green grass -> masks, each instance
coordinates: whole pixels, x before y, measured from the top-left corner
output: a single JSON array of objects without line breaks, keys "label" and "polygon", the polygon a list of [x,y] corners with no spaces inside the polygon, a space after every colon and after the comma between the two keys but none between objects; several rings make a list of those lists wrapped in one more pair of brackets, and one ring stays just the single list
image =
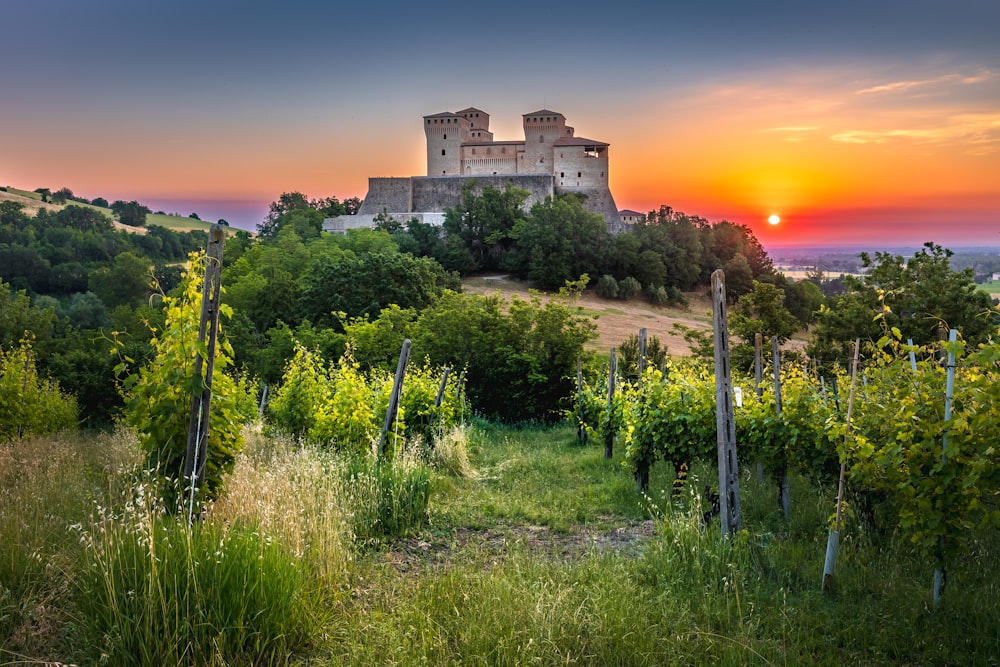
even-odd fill
[{"label": "green grass", "polygon": [[[406,474],[388,497],[395,473],[370,489],[351,480],[350,465],[327,452],[255,435],[203,527],[190,534],[170,518],[143,510],[135,440],[123,436],[59,437],[0,446],[0,663],[73,661],[118,664],[497,665],[799,665],[1000,665],[1000,590],[1000,536],[994,527],[977,533],[970,551],[952,567],[942,605],[931,608],[932,567],[889,526],[865,529],[848,513],[832,592],[819,592],[833,491],[792,476],[792,519],[783,519],[772,484],[744,474],[740,481],[745,530],[732,538],[721,537],[717,519],[704,528],[699,488],[717,482],[712,462],[694,464],[687,489],[671,497],[672,467],[659,463],[652,469],[650,498],[641,497],[621,463],[622,442],[610,462],[603,458],[603,443],[580,444],[567,426],[515,428],[476,423],[457,442],[466,444],[469,461],[431,473],[427,517],[405,517]],[[373,540],[356,534],[366,512],[384,522],[387,512],[406,519],[392,538]]]},{"label": "green grass", "polygon": [[1000,295],[1000,281],[988,281],[983,283],[975,285],[978,290],[986,292],[991,295]]}]

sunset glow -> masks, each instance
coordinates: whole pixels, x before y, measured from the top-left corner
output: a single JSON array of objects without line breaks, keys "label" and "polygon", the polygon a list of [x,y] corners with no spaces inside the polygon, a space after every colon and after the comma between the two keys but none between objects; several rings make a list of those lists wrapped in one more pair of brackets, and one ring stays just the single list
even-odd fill
[{"label": "sunset glow", "polygon": [[[251,1],[241,20],[216,7],[192,15],[155,4],[121,13],[118,3],[55,0],[61,20],[29,3],[16,3],[4,11],[17,30],[0,44],[0,59],[21,64],[7,71],[0,129],[0,186],[68,188],[85,197],[138,199],[155,208],[254,228],[280,193],[299,190],[311,197],[365,197],[368,177],[422,175],[427,168],[421,116],[475,106],[488,112],[496,139],[522,139],[521,115],[544,108],[562,112],[579,135],[610,143],[609,183],[619,209],[654,211],[662,205],[713,221],[724,219],[750,226],[767,245],[920,244],[928,239],[951,246],[1000,243],[1000,44],[988,27],[1000,24],[1000,4],[959,0],[947,11],[908,7],[905,27],[892,9],[866,5],[863,29],[848,9],[789,8],[783,3],[727,4],[725,22],[702,10],[584,2],[572,12],[543,10],[526,25],[522,16],[499,16],[483,28],[477,57],[466,62],[454,56],[454,36],[468,27],[457,19],[432,19],[417,6],[398,7],[389,23],[373,6],[284,8]],[[595,48],[563,63],[564,37],[597,21],[609,31],[627,30],[640,48],[618,52]],[[513,54],[486,36],[515,33],[544,46],[535,54]],[[329,34],[330,21],[344,26],[379,22],[385,33],[375,51],[364,43],[364,30]],[[279,19],[302,27],[290,40],[273,28]],[[406,67],[410,61],[448,63],[447,69]],[[555,76],[537,65],[553,57],[560,63]],[[693,57],[711,39],[712,57]],[[779,226],[767,218],[776,210],[784,220]],[[414,54],[411,36],[417,34],[422,50]],[[671,25],[669,40],[659,29]]]}]

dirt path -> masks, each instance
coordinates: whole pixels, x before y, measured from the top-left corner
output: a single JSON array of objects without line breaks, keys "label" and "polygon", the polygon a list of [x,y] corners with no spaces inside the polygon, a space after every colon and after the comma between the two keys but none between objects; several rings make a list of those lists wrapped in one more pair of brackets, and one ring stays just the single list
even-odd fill
[{"label": "dirt path", "polygon": [[526,551],[535,554],[544,554],[556,560],[574,559],[592,552],[610,552],[626,555],[636,555],[654,533],[655,523],[651,520],[641,521],[627,521],[613,527],[599,527],[583,526],[569,533],[555,532],[544,526],[524,525],[503,525],[481,530],[461,529],[446,533],[425,532],[419,536],[397,542],[383,552],[382,558],[400,572],[420,571],[425,568],[446,566],[463,552],[470,549],[500,557],[512,552]]}]

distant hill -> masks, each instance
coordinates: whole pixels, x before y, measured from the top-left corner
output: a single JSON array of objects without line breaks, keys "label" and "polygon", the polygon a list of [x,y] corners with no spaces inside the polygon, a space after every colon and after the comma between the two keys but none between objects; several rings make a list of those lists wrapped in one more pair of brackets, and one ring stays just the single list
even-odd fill
[{"label": "distant hill", "polygon": [[[0,190],[0,201],[9,200],[22,204],[26,213],[33,216],[42,208],[52,211],[59,211],[70,205],[80,206],[100,211],[114,222],[114,215],[110,208],[101,207],[69,199],[65,204],[57,204],[49,202],[42,202],[40,194],[7,186]],[[146,225],[158,225],[179,232],[195,230],[207,230],[211,228],[212,223],[183,216],[154,213],[147,216]],[[115,222],[117,228],[142,234],[142,229],[128,226]]]}]

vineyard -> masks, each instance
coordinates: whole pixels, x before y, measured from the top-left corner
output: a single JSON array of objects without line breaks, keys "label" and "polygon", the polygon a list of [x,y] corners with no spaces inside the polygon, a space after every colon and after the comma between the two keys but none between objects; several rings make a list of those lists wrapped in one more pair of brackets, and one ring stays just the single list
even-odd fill
[{"label": "vineyard", "polygon": [[[735,416],[741,468],[762,470],[775,485],[775,500],[790,519],[787,477],[792,471],[822,486],[835,486],[843,463],[849,491],[848,507],[853,520],[879,532],[901,531],[926,559],[943,572],[967,549],[977,530],[1000,528],[1000,454],[996,446],[994,421],[1000,412],[1000,345],[992,344],[970,351],[957,339],[932,348],[905,344],[895,330],[878,342],[860,373],[860,387],[854,400],[852,421],[848,424],[848,363],[821,371],[807,366],[765,370],[775,382],[760,381],[754,375],[733,380],[740,394]],[[607,385],[582,383],[574,415],[580,426],[604,441],[618,433],[625,444],[625,462],[641,488],[651,466],[658,461],[671,464],[679,486],[684,480],[684,472],[697,462],[715,462],[717,445],[715,379],[707,366],[682,362],[667,362],[662,369],[650,368],[632,382],[618,382],[619,389],[609,401]],[[830,498],[831,516],[837,502]]]},{"label": "vineyard", "polygon": [[[716,362],[674,358],[643,330],[603,357],[583,353],[591,329],[560,298],[519,300],[444,294],[420,316],[394,306],[370,320],[344,318],[343,352],[333,356],[297,341],[274,387],[264,388],[234,368],[234,351],[218,321],[234,313],[217,295],[221,261],[195,252],[177,290],[162,296],[162,320],[152,324],[151,358],[136,360],[123,336],[108,334],[125,411],[113,433],[76,433],[77,400],[40,375],[28,340],[0,356],[0,664],[246,665],[271,664],[997,664],[1000,653],[1000,592],[994,572],[1000,555],[1000,460],[994,435],[1000,407],[1000,342],[969,343],[953,330],[949,339],[913,344],[885,312],[875,320],[882,338],[852,347],[853,356],[817,363],[793,352],[784,363],[777,335],[767,359],[758,333],[751,372],[741,351],[731,370],[716,317]],[[733,474],[720,474],[723,447],[732,447]],[[530,410],[537,420],[503,423]],[[371,359],[393,359],[396,373]]]}]

